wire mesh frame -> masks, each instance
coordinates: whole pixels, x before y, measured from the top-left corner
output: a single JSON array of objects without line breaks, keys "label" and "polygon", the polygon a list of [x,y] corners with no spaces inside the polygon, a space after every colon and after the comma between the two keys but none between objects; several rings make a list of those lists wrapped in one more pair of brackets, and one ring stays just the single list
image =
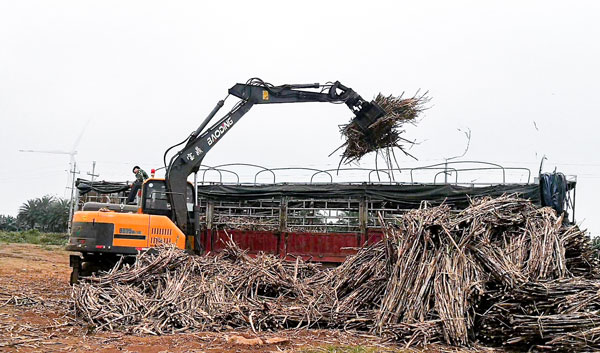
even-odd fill
[{"label": "wire mesh frame", "polygon": [[[445,184],[476,186],[507,184],[507,171],[519,172],[521,176],[526,176],[526,180],[514,184],[527,184],[531,182],[531,170],[523,167],[505,167],[500,164],[480,161],[450,161],[446,162],[411,168],[375,169],[354,167],[348,168],[322,169],[302,167],[290,167],[268,168],[259,165],[246,163],[231,163],[214,166],[203,165],[199,171],[202,176],[200,185],[213,184],[225,184],[223,177],[226,174],[235,176],[235,183],[229,183],[239,185],[243,184],[260,185],[259,177],[267,173],[270,177],[269,183],[275,184],[279,182],[277,179],[278,173],[283,171],[312,172],[306,180],[296,182],[307,182],[311,184],[316,183],[314,179],[324,174],[329,181],[317,183],[334,183],[335,176],[339,176],[340,173],[362,171],[367,173],[366,180],[356,180],[355,183],[409,184],[423,184],[416,180],[415,173],[421,171],[431,171],[436,172],[433,177],[432,184],[438,184],[438,176],[443,175]],[[493,171],[498,172],[499,181],[494,183],[486,182],[482,183],[474,182],[459,182],[459,174],[474,171],[480,172]],[[242,177],[230,167],[246,167],[259,169],[254,175],[251,182],[241,182]],[[397,182],[394,175],[408,172],[410,182]],[[216,172],[220,178],[218,182],[207,180],[207,173],[212,171]],[[454,182],[448,182],[448,177],[454,175]],[[462,165],[476,165],[476,167],[457,167]],[[387,180],[382,181],[382,174]]]},{"label": "wire mesh frame", "polygon": [[289,232],[338,233],[352,233],[365,232],[367,228],[379,228],[379,213],[385,220],[392,221],[398,216],[410,210],[402,207],[397,203],[388,201],[359,199],[354,197],[325,199],[284,197],[278,198],[230,201],[226,200],[211,200],[201,199],[199,204],[201,225],[205,228],[251,230]]},{"label": "wire mesh frame", "polygon": [[82,195],[77,189],[77,195],[74,200],[77,200],[75,210],[78,211],[83,209],[83,205],[88,202],[94,202],[114,204],[124,204],[128,198],[123,192],[118,192],[107,194],[103,194],[92,191]]}]

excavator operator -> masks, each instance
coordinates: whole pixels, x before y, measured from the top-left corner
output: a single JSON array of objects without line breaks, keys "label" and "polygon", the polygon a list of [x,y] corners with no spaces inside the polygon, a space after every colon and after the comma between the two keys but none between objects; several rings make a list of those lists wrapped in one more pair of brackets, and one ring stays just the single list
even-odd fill
[{"label": "excavator operator", "polygon": [[136,203],[134,201],[138,191],[139,191],[143,183],[148,177],[147,173],[138,166],[134,166],[132,171],[135,175],[136,180],[135,181],[132,185],[127,201],[127,205]]}]

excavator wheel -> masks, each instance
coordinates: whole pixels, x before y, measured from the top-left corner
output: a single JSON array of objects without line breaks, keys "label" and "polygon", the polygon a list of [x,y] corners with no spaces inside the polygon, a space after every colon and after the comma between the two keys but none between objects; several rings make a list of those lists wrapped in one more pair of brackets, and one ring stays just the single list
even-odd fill
[{"label": "excavator wheel", "polygon": [[72,285],[79,282],[80,277],[84,277],[91,276],[95,272],[101,269],[98,265],[92,262],[86,261],[84,262],[80,262],[79,266],[73,268],[70,279],[70,284]]},{"label": "excavator wheel", "polygon": [[70,277],[70,285],[74,285],[74,284],[78,283],[80,273],[79,268],[75,267],[72,271]]},{"label": "excavator wheel", "polygon": [[70,265],[71,268],[72,266],[72,271],[70,277],[70,285],[72,285],[76,284],[79,280],[82,265],[81,258],[79,255],[70,255],[69,259]]}]

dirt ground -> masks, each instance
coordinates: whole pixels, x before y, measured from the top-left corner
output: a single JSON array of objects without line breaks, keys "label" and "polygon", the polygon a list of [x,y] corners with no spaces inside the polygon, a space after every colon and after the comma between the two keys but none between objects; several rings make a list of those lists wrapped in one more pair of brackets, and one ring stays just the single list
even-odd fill
[{"label": "dirt ground", "polygon": [[[143,335],[128,335],[117,332],[94,332],[91,328],[75,320],[71,314],[69,277],[70,271],[68,253],[55,246],[43,246],[27,244],[0,244],[0,352],[188,352],[303,352],[307,353],[328,352],[414,352],[385,344],[375,337],[361,336],[330,330],[291,330],[257,335],[247,331],[189,333],[159,336]],[[428,352],[455,351],[446,347],[432,346],[420,351]]]}]

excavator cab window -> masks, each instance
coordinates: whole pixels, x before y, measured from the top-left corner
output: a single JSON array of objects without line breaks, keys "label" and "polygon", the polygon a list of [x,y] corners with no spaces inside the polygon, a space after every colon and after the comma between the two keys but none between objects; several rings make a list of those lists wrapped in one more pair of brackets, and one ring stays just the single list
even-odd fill
[{"label": "excavator cab window", "polygon": [[[171,207],[169,199],[165,180],[157,180],[151,179],[144,184],[143,191],[142,209],[144,214],[149,214],[171,216]],[[189,211],[193,210],[194,198],[193,200],[194,191],[193,186],[188,183],[186,195],[186,201]]]}]

